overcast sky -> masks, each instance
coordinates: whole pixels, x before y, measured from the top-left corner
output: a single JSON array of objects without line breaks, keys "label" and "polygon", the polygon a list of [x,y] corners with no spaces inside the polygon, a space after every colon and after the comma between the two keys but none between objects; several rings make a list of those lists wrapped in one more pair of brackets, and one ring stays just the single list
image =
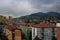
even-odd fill
[{"label": "overcast sky", "polygon": [[48,12],[52,11],[56,12],[60,12],[60,0],[0,0],[0,15],[4,15],[9,16],[10,15],[14,17],[17,17],[31,14],[37,12]]}]

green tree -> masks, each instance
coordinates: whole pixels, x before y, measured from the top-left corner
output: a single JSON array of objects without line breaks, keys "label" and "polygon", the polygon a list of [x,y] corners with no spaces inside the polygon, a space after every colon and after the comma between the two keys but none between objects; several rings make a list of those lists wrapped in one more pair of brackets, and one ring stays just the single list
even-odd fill
[{"label": "green tree", "polygon": [[41,40],[43,39],[39,39],[37,35],[34,39],[35,40]]},{"label": "green tree", "polygon": [[0,40],[8,40],[8,39],[4,34],[3,36],[2,31],[0,31]]},{"label": "green tree", "polygon": [[8,40],[8,38],[4,35],[0,35],[0,40]]}]

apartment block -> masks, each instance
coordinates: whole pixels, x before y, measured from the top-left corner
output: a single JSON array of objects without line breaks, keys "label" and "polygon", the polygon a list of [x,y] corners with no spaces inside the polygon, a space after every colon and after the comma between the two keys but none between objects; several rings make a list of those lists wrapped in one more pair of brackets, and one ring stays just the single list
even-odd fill
[{"label": "apartment block", "polygon": [[12,24],[12,16],[9,16],[9,24]]}]

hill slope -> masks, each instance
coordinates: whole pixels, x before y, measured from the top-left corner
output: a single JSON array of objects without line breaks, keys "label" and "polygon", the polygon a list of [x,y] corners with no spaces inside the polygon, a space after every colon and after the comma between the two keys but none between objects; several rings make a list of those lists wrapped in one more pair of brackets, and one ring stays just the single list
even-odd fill
[{"label": "hill slope", "polygon": [[[34,14],[24,16],[17,18],[18,19],[26,21],[31,20],[37,19],[38,20],[43,18],[44,19],[50,17],[48,18],[54,17],[58,17],[58,19],[60,19],[59,16],[60,18],[60,13],[54,12],[49,12],[45,13],[40,12],[36,13],[32,13]],[[16,19],[16,18],[14,19],[15,21]]]}]

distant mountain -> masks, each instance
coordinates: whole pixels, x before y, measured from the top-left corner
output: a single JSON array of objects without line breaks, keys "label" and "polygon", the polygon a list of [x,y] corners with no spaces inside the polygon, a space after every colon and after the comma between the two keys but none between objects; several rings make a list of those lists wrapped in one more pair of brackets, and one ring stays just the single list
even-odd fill
[{"label": "distant mountain", "polygon": [[39,12],[37,13],[32,14],[29,16],[33,16],[44,17],[56,17],[60,16],[60,13],[54,12],[49,12],[45,13]]},{"label": "distant mountain", "polygon": [[[60,17],[60,13],[56,12],[49,12],[45,13],[39,12],[38,13],[34,13],[30,15],[22,16],[18,18],[17,19],[20,19],[25,21],[32,20],[36,19],[39,20],[39,18],[46,18],[50,17],[48,18],[53,17],[58,17],[59,18]],[[14,19],[15,20],[16,20],[16,18]]]}]

